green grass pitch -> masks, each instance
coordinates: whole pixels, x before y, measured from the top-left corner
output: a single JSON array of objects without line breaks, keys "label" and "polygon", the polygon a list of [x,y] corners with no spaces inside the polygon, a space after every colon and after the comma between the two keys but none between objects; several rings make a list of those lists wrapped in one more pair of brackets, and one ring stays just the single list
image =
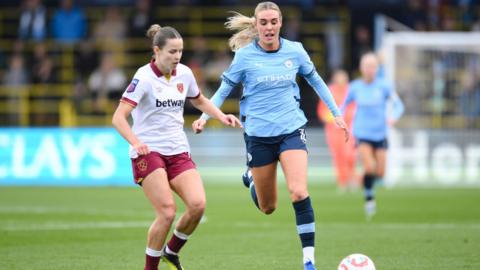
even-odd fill
[{"label": "green grass pitch", "polygon": [[[373,221],[366,222],[363,215],[361,192],[338,195],[333,185],[311,184],[310,189],[316,216],[316,257],[318,270],[335,270],[342,257],[352,253],[363,253],[371,257],[379,270],[441,270],[480,269],[480,191],[476,189],[425,189],[404,188],[389,190],[381,189],[377,192],[378,212]],[[27,269],[82,269],[143,269],[146,232],[149,224],[153,218],[153,212],[139,188],[116,188],[0,187],[0,270]],[[180,254],[186,270],[227,269],[231,270],[264,269],[286,270],[301,269],[301,250],[294,222],[293,210],[284,185],[279,185],[279,203],[277,211],[272,216],[266,216],[257,211],[239,180],[237,184],[206,183],[207,201],[206,217]],[[179,203],[179,213],[183,209]],[[159,269],[167,269],[165,264]]]}]

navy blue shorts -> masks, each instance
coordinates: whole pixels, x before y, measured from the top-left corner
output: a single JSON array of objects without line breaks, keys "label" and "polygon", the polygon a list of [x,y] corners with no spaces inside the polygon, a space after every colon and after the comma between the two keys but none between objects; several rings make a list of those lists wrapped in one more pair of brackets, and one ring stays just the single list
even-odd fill
[{"label": "navy blue shorts", "polygon": [[247,167],[259,167],[278,161],[280,155],[283,151],[295,149],[299,149],[307,151],[306,142],[306,136],[305,125],[291,133],[272,137],[262,137],[250,136],[244,133],[244,138],[246,146],[247,156]]},{"label": "navy blue shorts", "polygon": [[375,149],[387,149],[388,147],[388,141],[386,138],[382,140],[378,141],[369,140],[363,139],[358,139],[357,137],[356,142],[356,146],[361,145],[359,144],[364,143],[372,146],[374,150]]}]

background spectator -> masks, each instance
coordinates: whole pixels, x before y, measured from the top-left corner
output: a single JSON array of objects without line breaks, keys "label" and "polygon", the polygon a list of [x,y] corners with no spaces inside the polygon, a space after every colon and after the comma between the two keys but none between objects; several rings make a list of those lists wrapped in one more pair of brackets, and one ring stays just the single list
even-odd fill
[{"label": "background spectator", "polygon": [[153,20],[151,2],[150,0],[137,0],[135,6],[133,13],[129,21],[129,36],[134,37],[144,37],[147,30],[150,25],[153,24]]},{"label": "background spectator", "polygon": [[56,10],[52,20],[52,33],[53,37],[57,42],[67,44],[75,43],[86,36],[87,27],[87,23],[84,15],[82,10],[78,7],[74,6],[73,0],[61,0],[61,4],[60,8]]},{"label": "background spectator", "polygon": [[4,75],[2,80],[4,85],[11,87],[20,87],[24,86],[29,83],[29,78],[27,70],[25,69],[23,56],[19,54],[14,54],[10,60],[9,66]]},{"label": "background spectator", "polygon": [[91,40],[85,40],[80,42],[75,53],[75,59],[74,57],[75,65],[75,74],[77,80],[86,80],[94,69],[99,65],[99,53],[95,46],[94,42]]},{"label": "background spectator", "polygon": [[46,9],[42,4],[40,0],[26,0],[23,4],[24,7],[20,16],[20,21],[18,31],[18,37],[23,40],[32,40],[37,41],[45,39],[47,34],[46,23]]},{"label": "background spectator", "polygon": [[95,26],[94,35],[95,40],[110,42],[122,42],[126,38],[127,32],[127,26],[119,8],[115,6],[109,6],[106,10],[106,12],[103,20],[99,21],[97,25]]},{"label": "background spectator", "polygon": [[54,71],[54,65],[53,61],[48,54],[47,48],[44,43],[40,43],[35,46],[33,60],[30,66],[32,67],[32,83],[52,83],[56,82],[56,77]]},{"label": "background spectator", "polygon": [[410,0],[408,0],[406,4],[407,6],[405,10],[405,14],[403,18],[403,22],[409,27],[416,30],[422,30],[420,31],[426,30],[427,14],[426,14],[424,5],[425,3],[424,1]]},{"label": "background spectator", "polygon": [[116,66],[115,60],[112,54],[106,53],[102,56],[100,65],[91,75],[88,82],[88,86],[94,99],[94,110],[98,112],[102,112],[104,108],[105,103],[107,99],[119,99],[123,91],[126,86],[126,77],[124,73]]}]

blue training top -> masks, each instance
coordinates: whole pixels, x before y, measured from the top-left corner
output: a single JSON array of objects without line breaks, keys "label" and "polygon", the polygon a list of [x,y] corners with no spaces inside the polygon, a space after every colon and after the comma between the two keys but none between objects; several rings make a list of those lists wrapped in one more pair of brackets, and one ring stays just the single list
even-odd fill
[{"label": "blue training top", "polygon": [[[246,46],[238,50],[229,68],[221,75],[222,83],[211,100],[217,107],[221,106],[232,90],[237,84],[242,83],[243,87],[243,94],[240,100],[240,113],[246,134],[251,136],[264,137],[276,136],[290,133],[306,124],[307,120],[303,112],[299,107],[300,93],[296,80],[296,75],[299,74],[305,78],[328,107],[334,116],[339,116],[340,112],[328,88],[317,72],[311,60],[301,43],[280,38],[280,49],[273,51],[266,51],[258,45],[258,40],[254,40]],[[208,119],[208,115],[203,114],[202,119]]]},{"label": "blue training top", "polygon": [[394,101],[393,102],[391,117],[394,120],[398,120],[403,113],[404,109],[403,103],[389,85],[382,79],[378,77],[375,80],[368,84],[363,79],[356,79],[350,84],[347,96],[343,105],[342,106],[342,111],[350,102],[356,102],[356,110],[353,122],[353,134],[355,138],[375,141],[379,141],[385,139],[387,135],[387,119],[388,115],[387,110],[388,100]]}]

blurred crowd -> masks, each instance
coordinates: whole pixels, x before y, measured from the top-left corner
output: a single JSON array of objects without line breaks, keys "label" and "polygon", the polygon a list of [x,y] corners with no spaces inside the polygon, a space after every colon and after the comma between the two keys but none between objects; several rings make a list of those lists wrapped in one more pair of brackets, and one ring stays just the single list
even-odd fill
[{"label": "blurred crowd", "polygon": [[[162,21],[153,14],[157,6],[188,5],[248,5],[250,1],[226,0],[208,1],[192,0],[157,1],[145,0],[62,0],[56,1],[24,0],[21,4],[18,20],[18,28],[14,37],[3,37],[15,40],[11,53],[0,52],[0,65],[2,84],[9,87],[20,87],[31,84],[74,83],[74,95],[79,101],[86,97],[91,98],[93,106],[88,110],[103,114],[106,100],[118,99],[134,70],[125,69],[125,55],[130,52],[121,45],[133,38],[142,38],[150,25]],[[423,1],[409,0],[405,1],[395,0],[384,1],[364,0],[304,0],[300,1],[282,0],[274,1],[280,5],[291,5],[300,6],[304,11],[301,16],[316,16],[308,12],[316,5],[346,7],[350,13],[351,23],[349,30],[351,39],[350,52],[341,51],[343,47],[339,46],[338,27],[333,22],[326,32],[326,78],[331,74],[327,72],[340,68],[346,69],[350,74],[354,74],[360,57],[363,53],[373,50],[373,33],[372,14],[382,12],[415,31],[480,31],[480,0],[427,0]],[[226,43],[213,50],[207,46],[207,38],[200,35],[190,37],[195,49],[185,52],[182,62],[191,67],[195,74],[199,84],[207,96],[211,95],[218,85],[218,78],[231,62],[232,54],[227,48]],[[461,99],[467,115],[480,115],[478,106],[469,105],[474,100],[480,99],[480,90],[479,77],[466,79],[465,86],[466,90]],[[301,26],[303,21],[295,17],[289,17],[284,21],[283,36],[289,39],[302,40]],[[103,12],[97,21],[88,20],[87,8],[100,5]],[[61,64],[73,61],[73,77],[62,75]],[[72,48],[74,57],[70,60],[63,57],[61,48],[66,46]],[[150,47],[145,37],[144,55],[148,57]],[[10,6],[18,5],[16,1],[2,1],[1,5]],[[82,111],[82,105],[77,101],[77,110]],[[349,55],[350,59],[345,60],[345,55]],[[29,45],[32,49],[26,50]]]}]

